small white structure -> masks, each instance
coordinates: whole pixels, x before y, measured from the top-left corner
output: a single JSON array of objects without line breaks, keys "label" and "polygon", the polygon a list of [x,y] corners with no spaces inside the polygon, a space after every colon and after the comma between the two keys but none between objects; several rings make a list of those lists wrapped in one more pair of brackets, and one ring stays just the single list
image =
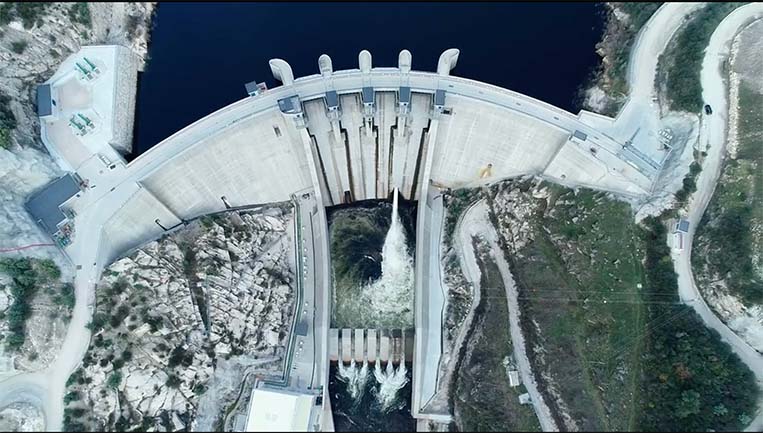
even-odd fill
[{"label": "small white structure", "polygon": [[672,245],[675,250],[679,251],[683,251],[684,247],[684,234],[688,233],[689,227],[689,221],[682,218],[677,221],[674,227],[674,230],[672,234]]},{"label": "small white structure", "polygon": [[518,371],[514,370],[508,371],[509,383],[511,387],[516,387],[520,385],[520,381]]},{"label": "small white structure", "polygon": [[252,393],[246,427],[246,432],[306,431],[310,431],[313,408],[315,407],[315,395],[304,394],[294,391],[268,388],[264,387],[255,387]]},{"label": "small white structure", "polygon": [[519,395],[519,400],[520,404],[526,405],[528,404],[532,404],[532,401],[530,396],[529,393],[526,393]]}]

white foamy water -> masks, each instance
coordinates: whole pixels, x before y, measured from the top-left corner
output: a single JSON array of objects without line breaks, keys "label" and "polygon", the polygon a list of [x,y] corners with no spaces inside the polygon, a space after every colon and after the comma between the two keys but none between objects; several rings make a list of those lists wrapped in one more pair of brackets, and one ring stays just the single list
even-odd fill
[{"label": "white foamy water", "polygon": [[388,362],[385,371],[381,367],[379,358],[375,361],[374,376],[379,386],[376,394],[377,400],[380,404],[383,411],[389,409],[396,400],[397,392],[401,389],[408,383],[407,372],[403,355],[400,365],[395,371],[392,362]]},{"label": "white foamy water", "polygon": [[349,366],[345,366],[343,362],[338,362],[338,379],[346,383],[346,390],[351,397],[357,401],[360,400],[365,389],[368,377],[368,363],[364,360],[362,367],[358,368],[354,359],[353,358]]},{"label": "white foamy water", "polygon": [[382,250],[382,274],[380,278],[363,287],[360,302],[369,312],[369,325],[406,329],[413,325],[413,294],[414,274],[413,259],[408,253],[405,231],[398,213],[398,192],[395,188],[394,193],[391,223]]}]

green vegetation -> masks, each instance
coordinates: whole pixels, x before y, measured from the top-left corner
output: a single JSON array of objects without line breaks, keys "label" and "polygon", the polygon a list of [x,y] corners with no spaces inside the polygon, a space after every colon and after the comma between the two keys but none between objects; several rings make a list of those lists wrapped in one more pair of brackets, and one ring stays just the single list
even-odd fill
[{"label": "green vegetation", "polygon": [[[543,357],[529,350],[531,362],[543,378],[539,382],[541,389],[548,389],[547,377],[561,396],[570,414],[582,430],[705,431],[736,430],[745,427],[754,413],[758,390],[752,373],[713,330],[706,328],[693,309],[680,303],[665,225],[657,218],[646,219],[644,228],[635,225],[629,205],[609,199],[605,194],[583,189],[576,193],[554,185],[547,200],[524,197],[524,201],[541,200],[531,221],[532,240],[518,250],[508,254],[519,288],[524,330],[530,347],[543,347]],[[559,413],[560,408],[551,400],[552,411]]]},{"label": "green vegetation", "polygon": [[453,233],[458,220],[466,209],[473,203],[480,198],[480,189],[468,188],[470,189],[463,188],[461,189],[451,190],[443,195],[443,205],[446,210],[445,220],[443,232],[443,245],[451,245]]},{"label": "green vegetation", "polygon": [[25,40],[19,40],[11,43],[11,49],[14,53],[18,54],[22,54],[25,50],[29,43]]},{"label": "green vegetation", "polygon": [[6,312],[5,317],[8,321],[9,334],[5,340],[7,349],[13,351],[20,349],[25,341],[26,321],[32,313],[30,303],[41,286],[53,284],[60,276],[60,271],[52,261],[27,258],[2,258],[0,262],[0,272],[4,273],[11,277],[12,283],[10,288],[13,299],[13,303]]},{"label": "green vegetation", "polygon": [[51,3],[39,2],[9,2],[0,4],[0,25],[4,25],[16,19],[21,19],[24,28],[31,28],[36,24],[41,24],[41,18],[44,11]]},{"label": "green vegetation", "polygon": [[[583,189],[577,193],[551,184],[549,199],[533,199],[529,193],[521,195],[517,206],[534,204],[538,210],[528,221],[533,240],[517,251],[507,255],[518,283],[522,314],[538,324],[535,328],[528,319],[522,322],[528,342],[528,355],[538,374],[550,377],[581,430],[632,430],[636,422],[636,403],[639,397],[638,379],[641,373],[640,359],[643,352],[643,343],[640,337],[645,327],[642,285],[643,273],[641,266],[642,251],[639,235],[630,207],[625,203],[612,200],[606,194]],[[497,224],[499,211],[490,199],[493,223]],[[529,348],[540,344],[544,350],[542,357]],[[508,188],[528,189],[528,184],[509,184]],[[551,384],[541,378],[538,385],[547,391]],[[548,402],[557,414],[560,409],[553,400]],[[495,196],[503,186],[499,185],[492,189]]]},{"label": "green vegetation", "polygon": [[69,11],[69,15],[72,21],[88,27],[91,26],[92,22],[89,6],[87,2],[77,2],[70,5]]},{"label": "green vegetation", "polygon": [[659,82],[664,83],[670,109],[674,110],[692,112],[698,112],[703,108],[702,91],[700,75],[704,53],[713,32],[727,14],[745,3],[741,2],[730,2],[728,3],[709,3],[698,11],[692,14],[689,23],[680,28],[659,60],[658,69]]},{"label": "green vegetation", "polygon": [[123,375],[122,375],[121,371],[117,370],[116,370],[108,377],[107,381],[107,385],[108,387],[113,389],[117,389],[121,383]]},{"label": "green vegetation", "polygon": [[[612,96],[626,96],[628,91],[627,78],[627,69],[633,44],[638,33],[653,14],[662,4],[661,2],[644,2],[632,3],[618,2],[614,5],[620,10],[628,14],[630,18],[628,23],[613,29],[613,36],[616,40],[612,44],[613,53],[608,53],[609,66],[603,71],[605,81],[610,83],[609,92]],[[609,19],[617,19],[613,17]]]},{"label": "green vegetation", "polygon": [[763,134],[759,131],[763,121],[763,96],[743,80],[740,84],[739,99],[738,149],[736,159],[728,159],[725,163],[713,196],[697,229],[692,260],[694,271],[701,286],[708,286],[717,281],[724,280],[731,293],[739,295],[745,303],[753,304],[763,302],[763,279],[760,275],[763,257],[754,262],[755,252],[763,251],[763,234],[760,229],[763,225],[763,152]]},{"label": "green vegetation", "polygon": [[490,256],[482,258],[478,256],[478,263],[482,272],[480,284],[482,289],[480,302],[475,311],[474,319],[465,340],[466,344],[459,357],[461,360],[455,369],[454,380],[451,395],[455,412],[459,415],[456,420],[460,431],[541,431],[538,420],[531,406],[521,405],[518,398],[523,391],[522,387],[514,388],[510,387],[506,368],[503,363],[504,359],[512,356],[512,344],[509,332],[507,303],[505,288],[497,266]]},{"label": "green vegetation", "polygon": [[684,178],[682,188],[676,192],[675,196],[676,200],[675,208],[679,209],[683,207],[687,204],[689,198],[696,190],[696,180],[702,169],[700,156],[695,150],[694,160],[690,165],[688,174]]},{"label": "green vegetation", "polygon": [[649,331],[643,369],[641,414],[638,428],[649,431],[706,431],[711,428],[717,431],[739,431],[749,423],[755,410],[755,403],[759,392],[753,374],[720,338],[716,332],[707,328],[691,307],[678,303],[678,288],[669,249],[665,241],[667,233],[664,223],[658,218],[650,217],[644,221],[645,227],[643,238],[646,249],[647,294],[649,298],[663,301],[650,304],[647,309],[649,319],[653,324]]},{"label": "green vegetation", "polygon": [[8,149],[10,146],[10,132],[16,128],[17,122],[15,116],[11,110],[10,105],[10,97],[1,92],[0,93],[0,148]]}]

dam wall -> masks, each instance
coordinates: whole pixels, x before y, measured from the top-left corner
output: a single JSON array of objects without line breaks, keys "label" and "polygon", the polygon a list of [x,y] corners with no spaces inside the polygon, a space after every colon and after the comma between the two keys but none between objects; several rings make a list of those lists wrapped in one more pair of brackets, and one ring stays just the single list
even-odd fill
[{"label": "dam wall", "polygon": [[[652,162],[640,160],[638,154],[564,110],[504,89],[442,73],[427,73],[396,68],[374,68],[366,71],[352,70],[285,80],[288,84],[245,98],[184,128],[126,166],[122,181],[143,192],[127,195],[104,227],[112,257],[153,237],[161,230],[201,215],[231,207],[286,201],[296,192],[319,189],[324,207],[359,200],[388,198],[392,190],[397,187],[406,199],[418,200],[430,181],[444,188],[472,187],[532,173],[569,186],[585,186],[631,197],[642,197],[649,194],[655,174]],[[428,172],[423,165],[427,157],[432,157]],[[438,123],[437,134],[432,134],[433,124]]]},{"label": "dam wall", "polygon": [[203,139],[196,145],[170,159],[167,163],[140,180],[141,184],[150,191],[174,213],[185,220],[207,213],[225,209],[225,201],[232,207],[261,203],[287,201],[292,193],[312,187],[305,153],[295,128],[287,123],[277,109],[272,109],[264,113],[242,120],[218,133]]}]

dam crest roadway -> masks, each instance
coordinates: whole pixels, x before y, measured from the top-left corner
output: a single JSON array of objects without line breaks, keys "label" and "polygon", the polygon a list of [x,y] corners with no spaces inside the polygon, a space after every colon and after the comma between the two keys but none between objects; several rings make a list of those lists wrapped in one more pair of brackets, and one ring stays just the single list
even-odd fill
[{"label": "dam crest roadway", "polygon": [[451,415],[426,408],[438,389],[437,374],[441,351],[442,309],[445,297],[439,278],[439,237],[443,216],[442,200],[437,199],[441,189],[479,186],[518,176],[534,175],[568,186],[583,186],[609,192],[633,200],[648,199],[671,148],[657,147],[657,132],[634,123],[633,117],[613,119],[584,111],[576,115],[530,97],[492,85],[450,75],[460,55],[456,48],[441,54],[436,72],[413,71],[411,52],[401,51],[397,67],[373,67],[369,51],[360,52],[358,69],[335,71],[328,55],[319,57],[319,74],[294,79],[290,65],[280,58],[269,61],[274,77],[283,84],[271,90],[248,84],[249,96],[192,123],[127,164],[119,152],[104,143],[100,149],[89,148],[90,162],[66,161],[66,153],[44,130],[50,126],[42,122],[44,143],[66,171],[72,170],[91,186],[66,203],[73,216],[74,234],[65,251],[77,269],[75,280],[77,302],[61,353],[48,371],[16,376],[4,384],[45,396],[43,403],[47,429],[60,429],[63,410],[61,401],[67,376],[76,369],[87,350],[96,283],[105,265],[199,216],[245,206],[292,200],[302,224],[296,239],[302,252],[305,272],[299,288],[309,307],[306,353],[287,371],[287,385],[302,389],[322,389],[324,406],[328,399],[331,276],[326,207],[365,199],[387,199],[396,187],[407,200],[418,200],[415,258],[415,332],[413,336],[413,391],[411,412],[415,418],[448,421]]}]

